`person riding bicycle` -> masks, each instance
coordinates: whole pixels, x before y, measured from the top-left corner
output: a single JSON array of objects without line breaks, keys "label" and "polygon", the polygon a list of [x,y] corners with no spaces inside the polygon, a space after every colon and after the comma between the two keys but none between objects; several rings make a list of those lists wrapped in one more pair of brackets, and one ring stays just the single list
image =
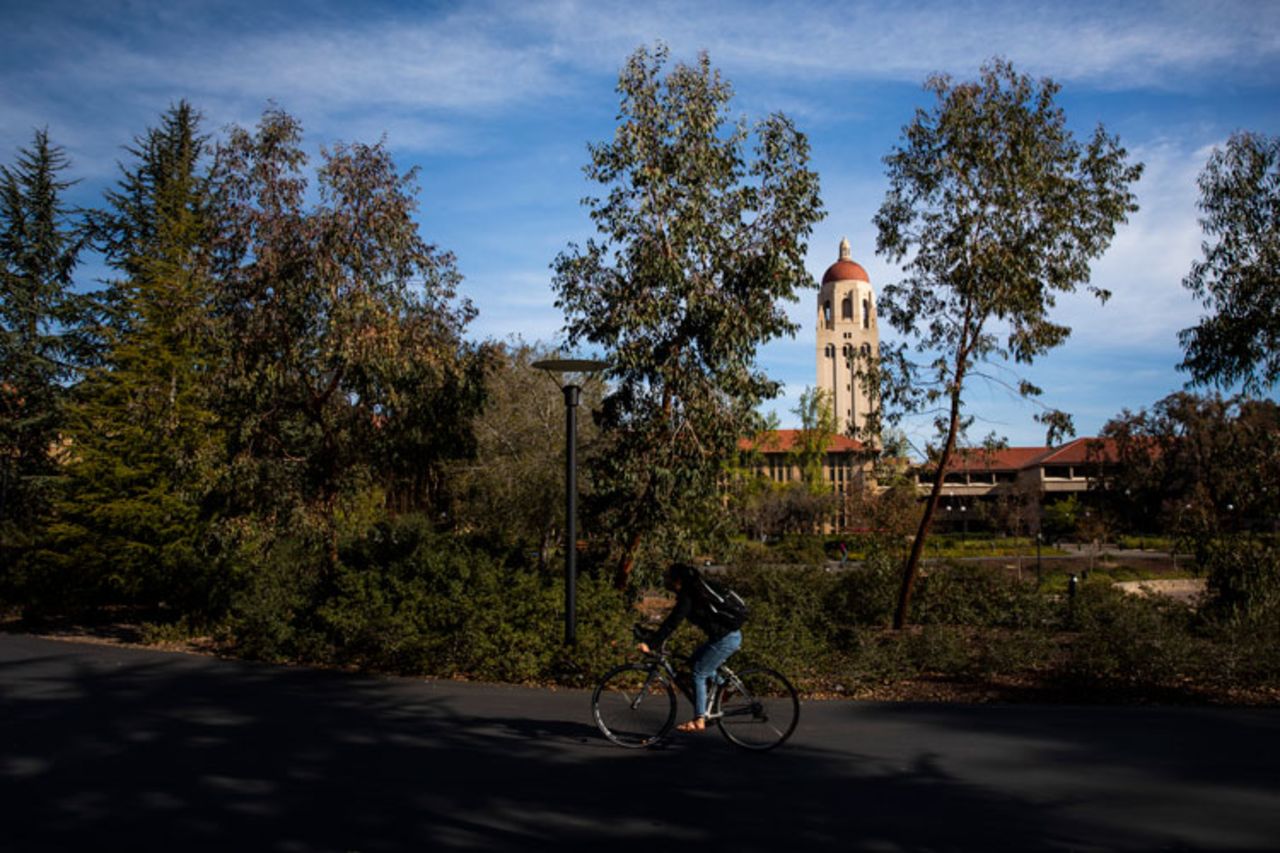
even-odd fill
[{"label": "person riding bicycle", "polygon": [[651,647],[660,648],[686,617],[709,637],[694,653],[691,659],[695,704],[695,718],[676,727],[679,732],[705,731],[708,712],[707,685],[719,666],[742,646],[741,627],[710,606],[709,594],[696,568],[688,563],[673,563],[664,573],[664,586],[678,595],[673,609],[647,642],[641,641],[637,647],[642,654],[651,654]]}]

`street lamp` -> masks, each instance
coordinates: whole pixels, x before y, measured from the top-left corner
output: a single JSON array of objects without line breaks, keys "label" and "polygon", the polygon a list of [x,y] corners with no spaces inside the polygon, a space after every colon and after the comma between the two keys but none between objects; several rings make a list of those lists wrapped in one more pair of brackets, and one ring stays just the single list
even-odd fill
[{"label": "street lamp", "polygon": [[580,402],[581,384],[609,365],[602,361],[574,359],[551,359],[532,363],[534,368],[544,370],[556,378],[564,394],[566,413],[566,538],[565,561],[565,644],[572,645],[576,640],[576,543],[577,539],[576,520],[576,409]]}]

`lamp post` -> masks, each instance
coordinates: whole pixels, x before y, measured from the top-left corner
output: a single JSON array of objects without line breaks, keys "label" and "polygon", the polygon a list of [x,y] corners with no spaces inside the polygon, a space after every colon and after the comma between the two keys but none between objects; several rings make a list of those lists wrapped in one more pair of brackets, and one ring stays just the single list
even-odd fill
[{"label": "lamp post", "polygon": [[1036,533],[1036,546],[1037,568],[1036,572],[1037,580],[1037,589],[1040,588],[1042,581],[1042,568],[1041,555],[1042,533],[1038,530]]},{"label": "lamp post", "polygon": [[573,645],[576,640],[576,502],[577,494],[576,471],[576,410],[580,402],[581,384],[608,365],[602,361],[573,359],[551,359],[533,363],[532,367],[546,371],[558,380],[564,395],[566,414],[566,537],[565,560],[565,645]]}]

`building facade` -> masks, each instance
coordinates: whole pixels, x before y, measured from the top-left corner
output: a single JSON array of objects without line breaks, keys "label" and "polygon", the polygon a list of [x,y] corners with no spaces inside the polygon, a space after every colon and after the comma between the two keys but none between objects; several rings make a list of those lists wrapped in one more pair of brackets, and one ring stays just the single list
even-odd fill
[{"label": "building facade", "polygon": [[834,411],[840,434],[866,439],[866,419],[874,404],[872,396],[858,373],[879,356],[879,341],[874,294],[866,269],[852,260],[849,242],[844,238],[839,245],[839,258],[823,274],[818,300],[816,347],[816,386],[824,392]]}]

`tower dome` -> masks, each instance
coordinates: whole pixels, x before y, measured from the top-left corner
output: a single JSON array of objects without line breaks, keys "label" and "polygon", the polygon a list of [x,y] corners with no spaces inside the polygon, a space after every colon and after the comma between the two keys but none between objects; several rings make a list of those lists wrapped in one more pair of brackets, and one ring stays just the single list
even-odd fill
[{"label": "tower dome", "polygon": [[847,238],[842,238],[839,248],[839,259],[828,268],[821,279],[823,284],[839,281],[859,281],[870,282],[869,276],[862,266],[851,259],[851,249]]}]

